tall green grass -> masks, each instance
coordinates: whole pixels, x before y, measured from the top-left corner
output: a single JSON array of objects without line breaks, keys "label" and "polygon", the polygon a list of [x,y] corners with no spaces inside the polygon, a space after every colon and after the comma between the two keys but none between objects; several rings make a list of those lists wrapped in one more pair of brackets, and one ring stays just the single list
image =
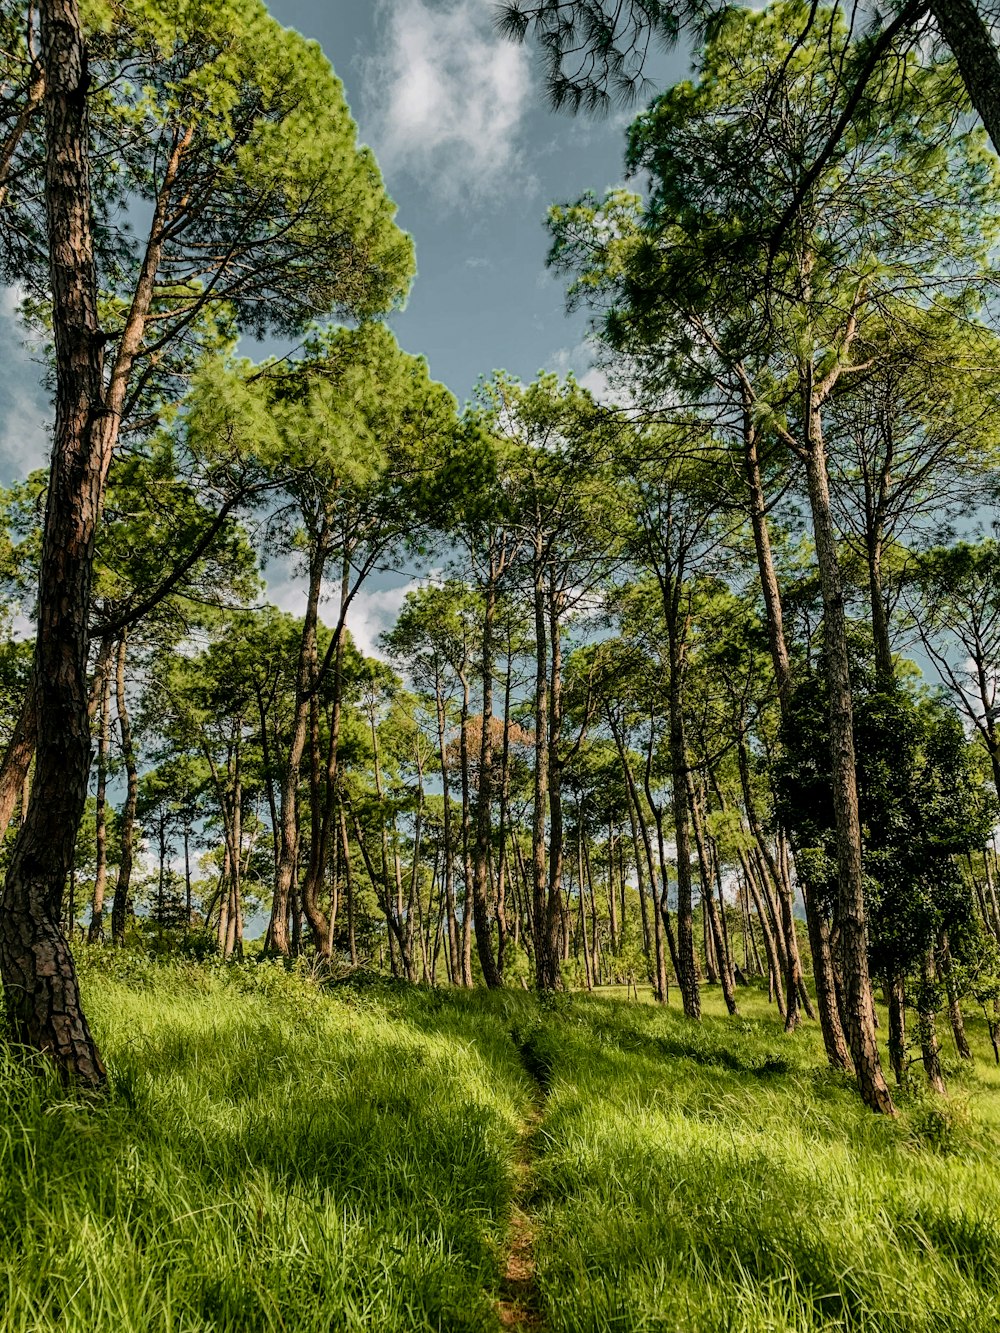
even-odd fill
[{"label": "tall green grass", "polygon": [[996,1123],[997,1079],[982,1039],[977,1069],[960,1071],[947,1102],[928,1099],[916,1084],[896,1122],[864,1112],[850,1083],[823,1068],[817,1032],[810,1029],[788,1038],[752,997],[740,996],[749,1020],[710,1016],[699,1027],[650,1006],[574,998],[546,1026],[552,1072],[541,1159],[536,1170],[536,1206],[539,1213],[538,1276],[547,1328],[567,1333],[658,1330],[674,1333],[787,1333],[856,1329],[880,1333],[983,1333],[1000,1328],[1000,1179]]},{"label": "tall green grass", "polygon": [[513,1182],[512,1163],[521,1116],[532,1090],[509,1035],[511,996],[491,1004],[417,992],[323,993],[306,980],[267,966],[224,970],[196,965],[156,964],[105,953],[84,964],[85,997],[112,1073],[108,1102],[89,1105],[7,1062],[0,1071],[0,1328],[4,1333],[241,1330],[480,1330],[497,1326],[493,1308]]},{"label": "tall green grass", "polygon": [[742,992],[739,1020],[711,1012],[699,1027],[654,1006],[600,998],[440,993],[382,985],[323,990],[306,977],[264,964],[227,968],[95,951],[82,960],[86,1002],[110,1065],[111,1093],[99,1102],[77,1098],[9,1059],[0,1069],[0,1333],[178,1333],[339,1330],[496,1330],[520,1135],[530,1109],[541,1100],[528,1183],[539,1291],[531,1299],[551,1333],[819,1333],[983,1333],[1000,1327],[1000,1083],[982,1031],[970,1024],[981,1057],[974,1070],[955,1070],[948,1100],[908,1092],[898,1121],[879,1120],[863,1110],[849,1082],[825,1069],[815,1027],[787,1038],[759,998]]}]

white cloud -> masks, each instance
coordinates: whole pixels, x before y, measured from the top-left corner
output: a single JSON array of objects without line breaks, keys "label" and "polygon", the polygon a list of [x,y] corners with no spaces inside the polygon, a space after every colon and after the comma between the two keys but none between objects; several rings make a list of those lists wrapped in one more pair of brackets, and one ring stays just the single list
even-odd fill
[{"label": "white cloud", "polygon": [[48,428],[51,416],[51,407],[42,384],[42,368],[34,357],[38,355],[17,315],[22,294],[15,288],[0,288],[0,485],[24,478],[32,471],[46,464],[49,451]]},{"label": "white cloud", "polygon": [[586,338],[575,347],[558,349],[550,359],[552,369],[561,377],[572,373],[583,388],[587,389],[597,401],[610,405],[621,405],[622,396],[612,385],[605,371],[595,364],[599,354],[598,344],[592,338]]},{"label": "white cloud", "polygon": [[361,590],[349,608],[347,623],[356,647],[367,656],[385,658],[378,645],[378,636],[393,626],[408,592],[415,590],[420,584],[420,580],[412,580],[404,585],[383,589]]},{"label": "white cloud", "polygon": [[385,171],[409,171],[449,205],[511,189],[517,176],[520,193],[528,187],[520,143],[523,121],[534,101],[529,53],[525,48],[499,38],[491,26],[491,6],[479,0],[377,0],[382,51],[365,62],[366,104],[374,126],[373,142]]},{"label": "white cloud", "polygon": [[[394,624],[407,593],[419,586],[420,580],[412,579],[402,584],[385,588],[363,587],[355,597],[348,611],[347,624],[357,649],[369,656],[384,657],[378,646],[378,637]],[[267,599],[281,610],[297,617],[303,616],[306,608],[306,583],[304,574],[287,558],[270,560],[265,572]],[[339,579],[324,581],[319,618],[330,627],[335,621],[338,613]]]}]

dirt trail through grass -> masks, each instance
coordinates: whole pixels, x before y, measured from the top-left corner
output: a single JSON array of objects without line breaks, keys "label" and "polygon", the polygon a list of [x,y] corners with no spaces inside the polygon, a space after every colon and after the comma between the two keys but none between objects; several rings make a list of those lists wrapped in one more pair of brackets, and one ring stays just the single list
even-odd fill
[{"label": "dirt trail through grass", "polygon": [[539,1029],[534,1029],[525,1034],[516,1029],[511,1033],[523,1064],[535,1083],[536,1089],[532,1104],[523,1121],[519,1146],[515,1164],[515,1190],[510,1226],[510,1244],[497,1306],[500,1321],[504,1328],[541,1330],[542,1324],[534,1252],[537,1224],[530,1211],[531,1196],[534,1187],[533,1170],[551,1075],[551,1061],[539,1038]]}]

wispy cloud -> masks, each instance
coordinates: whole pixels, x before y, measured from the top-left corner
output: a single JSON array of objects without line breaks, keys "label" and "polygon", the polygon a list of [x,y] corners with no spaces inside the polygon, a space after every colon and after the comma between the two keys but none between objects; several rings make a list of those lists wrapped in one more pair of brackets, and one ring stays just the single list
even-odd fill
[{"label": "wispy cloud", "polygon": [[[419,586],[420,580],[411,578],[402,583],[387,587],[362,587],[348,610],[347,625],[357,648],[367,656],[384,657],[378,642],[380,635],[392,628],[408,592]],[[304,615],[306,607],[306,587],[304,575],[288,557],[270,559],[265,570],[267,599],[281,610],[296,616]],[[331,628],[337,619],[339,584],[338,580],[324,580],[320,617]]]},{"label": "wispy cloud", "polygon": [[422,179],[439,199],[450,205],[482,201],[520,177],[518,188],[530,187],[522,151],[522,128],[533,99],[530,58],[526,49],[499,38],[491,27],[491,6],[479,0],[376,0],[381,50],[365,61],[365,98],[376,150],[386,173],[405,171]]},{"label": "wispy cloud", "polygon": [[379,648],[378,637],[393,627],[405,600],[406,594],[419,586],[420,580],[414,579],[403,585],[382,589],[362,590],[348,610],[347,623],[356,647],[367,656],[385,658],[385,652]]},{"label": "wispy cloud", "polygon": [[587,337],[573,347],[558,349],[550,359],[551,368],[562,378],[571,373],[585,389],[589,390],[596,400],[603,403],[618,405],[620,401],[620,393],[614,389],[604,369],[599,365],[600,347],[594,339]]}]

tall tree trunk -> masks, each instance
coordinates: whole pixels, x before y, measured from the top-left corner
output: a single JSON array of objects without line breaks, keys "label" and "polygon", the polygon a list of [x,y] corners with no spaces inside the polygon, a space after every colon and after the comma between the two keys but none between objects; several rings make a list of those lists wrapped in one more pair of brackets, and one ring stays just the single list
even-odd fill
[{"label": "tall tree trunk", "polygon": [[670,659],[669,706],[669,743],[672,783],[672,796],[677,862],[677,951],[678,979],[685,1016],[697,1020],[701,1015],[701,1001],[696,967],[693,928],[693,894],[691,874],[690,828],[688,810],[688,766],[683,719],[683,646],[680,628],[680,611],[681,579],[677,578],[667,603],[667,630]]},{"label": "tall tree trunk", "polygon": [[790,887],[784,883],[777,864],[759,823],[750,777],[749,756],[745,734],[741,731],[738,744],[738,764],[746,812],[767,876],[764,880],[765,891],[768,877],[774,889],[778,906],[774,922],[776,939],[781,941],[781,949],[785,995],[785,1027],[788,1032],[800,1025],[799,1004],[799,987],[801,972],[791,899]]},{"label": "tall tree trunk", "polygon": [[462,808],[461,834],[463,865],[464,894],[461,951],[461,965],[462,984],[469,989],[473,984],[471,961],[471,946],[474,909],[473,904],[474,877],[472,865],[470,777],[469,772],[469,738],[470,692],[466,668],[464,663],[459,675],[463,691],[459,731],[460,773]]},{"label": "tall tree trunk", "polygon": [[917,1008],[918,1030],[922,1059],[927,1080],[933,1091],[942,1094],[946,1091],[940,1062],[940,1051],[936,1033],[935,1012],[933,998],[935,983],[934,953],[933,946],[928,946],[921,958],[921,983],[919,987]]},{"label": "tall tree trunk", "polygon": [[120,823],[120,843],[119,864],[112,906],[112,942],[119,947],[124,945],[126,920],[128,912],[134,849],[135,820],[138,795],[138,773],[126,696],[126,675],[127,638],[123,633],[118,645],[116,664],[116,706],[121,737],[122,755],[126,773],[126,797]]},{"label": "tall tree trunk", "polygon": [[[640,909],[643,931],[644,949],[649,960],[651,938],[647,911],[643,869],[643,851],[649,874],[649,886],[653,912],[652,955],[650,970],[655,1000],[666,1003],[668,999],[668,982],[663,945],[663,931],[662,918],[657,896],[657,877],[649,832],[642,814],[640,798],[624,745],[624,741],[612,716],[608,716],[626,783],[628,808],[639,890]],[[642,853],[640,849],[640,832],[642,840]]]},{"label": "tall tree trunk", "polygon": [[107,823],[106,792],[110,718],[110,658],[111,644],[102,644],[105,659],[98,663],[99,685],[99,733],[97,763],[97,781],[95,813],[96,869],[92,902],[91,919],[88,930],[88,942],[92,944],[99,943],[103,936],[104,920],[104,904],[107,874]]},{"label": "tall tree trunk", "polygon": [[905,997],[904,980],[901,974],[895,973],[886,978],[886,996],[888,1009],[889,1031],[889,1055],[891,1068],[898,1085],[903,1085],[906,1075],[905,1046]]},{"label": "tall tree trunk", "polygon": [[444,889],[446,909],[449,969],[456,969],[450,980],[457,985],[459,973],[457,967],[459,955],[459,944],[454,887],[454,862],[455,854],[451,812],[450,777],[446,740],[446,716],[444,692],[440,672],[435,672],[435,687],[439,759],[441,775],[443,806],[444,870]]},{"label": "tall tree trunk", "polygon": [[728,1013],[734,1016],[738,1011],[734,982],[722,937],[722,931],[713,894],[712,873],[709,863],[699,807],[692,775],[688,768],[687,777],[687,796],[695,837],[702,888],[702,895],[708,932],[715,946],[715,960]]},{"label": "tall tree trunk", "polygon": [[535,720],[532,829],[533,944],[535,956],[535,982],[539,990],[556,989],[559,964],[552,954],[549,936],[546,867],[546,848],[547,810],[549,794],[549,747],[547,733],[549,711],[548,690],[548,649],[545,610],[545,570],[541,537],[537,537],[535,550],[533,600],[535,628]]},{"label": "tall tree trunk", "polygon": [[64,1079],[95,1088],[104,1083],[105,1070],[82,1009],[74,962],[61,928],[62,900],[85,802],[90,760],[87,675],[88,629],[95,538],[107,462],[106,451],[115,424],[103,412],[103,336],[99,328],[88,161],[87,95],[89,79],[85,44],[76,0],[41,0],[39,11],[46,144],[45,205],[55,350],[56,414],[41,556],[34,669],[37,704],[37,741],[35,777],[27,815],[17,835],[0,904],[0,967],[10,1034],[14,1042],[46,1053]]},{"label": "tall tree trunk", "polygon": [[938,958],[939,968],[946,990],[951,1025],[958,1055],[964,1060],[972,1061],[973,1057],[964,1026],[964,1022],[947,932],[942,930],[938,943]]},{"label": "tall tree trunk", "polygon": [[497,872],[497,905],[496,910],[498,934],[497,969],[502,979],[504,974],[509,928],[506,906],[507,885],[510,878],[507,848],[507,833],[510,791],[510,710],[513,685],[513,655],[508,652],[504,692],[503,736],[498,818],[497,842],[499,849],[499,862]]},{"label": "tall tree trunk", "polygon": [[348,936],[349,954],[352,967],[356,967],[358,963],[355,929],[355,908],[353,875],[346,822],[342,800],[338,805],[340,832],[347,898]]},{"label": "tall tree trunk", "polygon": [[317,650],[316,639],[319,603],[327,554],[325,526],[310,552],[308,594],[299,651],[296,680],[296,695],[289,751],[281,781],[279,807],[279,854],[275,869],[275,882],[270,919],[265,938],[265,952],[283,956],[289,956],[288,918],[290,903],[299,861],[299,823],[298,792],[301,767],[309,734],[310,707],[317,666]]},{"label": "tall tree trunk", "polygon": [[760,926],[770,973],[780,983],[776,998],[779,1012],[784,1019],[786,1015],[784,995],[780,985],[782,974],[782,966],[774,934],[763,905],[759,883],[751,862],[741,850],[739,854],[744,872],[745,881],[753,899]]},{"label": "tall tree trunk", "polygon": [[495,564],[491,555],[489,575],[486,589],[482,633],[480,678],[482,701],[480,750],[473,879],[473,910],[477,949],[486,984],[489,989],[498,989],[502,984],[493,950],[489,902],[493,759],[491,727],[493,712],[494,626],[496,603]]},{"label": "tall tree trunk", "polygon": [[848,1040],[862,1099],[875,1112],[891,1114],[895,1111],[879,1058],[868,959],[860,825],[857,796],[852,705],[844,602],[830,501],[825,447],[814,390],[808,389],[806,470],[810,505],[822,593],[826,682],[828,698],[832,780],[838,865],[838,922]]},{"label": "tall tree trunk", "polygon": [[612,952],[616,955],[620,952],[620,942],[616,892],[614,881],[614,849],[615,843],[612,823],[609,816],[607,849],[608,869],[607,894],[609,917],[609,928]]},{"label": "tall tree trunk", "polygon": [[552,987],[562,984],[558,968],[559,946],[561,939],[564,955],[569,934],[565,920],[568,912],[564,909],[562,887],[564,860],[564,825],[562,791],[562,760],[558,751],[563,722],[561,614],[562,608],[562,594],[555,584],[555,573],[550,571],[547,599],[550,674],[548,698],[549,713],[547,731],[548,763],[549,825],[547,911],[548,949],[554,964],[551,980]]}]

